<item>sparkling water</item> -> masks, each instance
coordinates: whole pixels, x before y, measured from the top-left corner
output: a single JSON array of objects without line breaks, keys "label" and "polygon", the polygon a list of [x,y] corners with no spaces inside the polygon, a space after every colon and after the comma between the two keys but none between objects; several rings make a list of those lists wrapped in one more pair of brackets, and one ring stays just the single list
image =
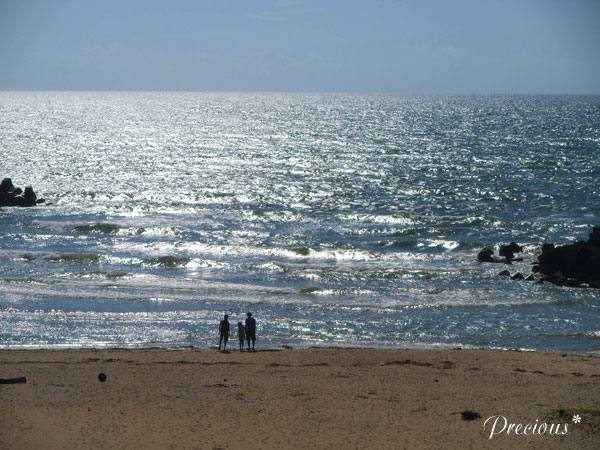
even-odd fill
[{"label": "sparkling water", "polygon": [[[258,321],[258,346],[468,347],[600,351],[600,290],[542,285],[497,276],[505,268],[528,275],[536,253],[544,242],[565,243],[587,238],[592,226],[600,224],[600,97],[471,96],[427,97],[336,95],[202,93],[0,92],[0,178],[11,177],[16,186],[32,185],[46,203],[34,208],[0,208],[0,348],[58,347],[216,347],[218,322],[228,312],[233,328],[251,310]],[[524,246],[524,261],[509,266],[477,263],[478,250],[512,241]]]}]

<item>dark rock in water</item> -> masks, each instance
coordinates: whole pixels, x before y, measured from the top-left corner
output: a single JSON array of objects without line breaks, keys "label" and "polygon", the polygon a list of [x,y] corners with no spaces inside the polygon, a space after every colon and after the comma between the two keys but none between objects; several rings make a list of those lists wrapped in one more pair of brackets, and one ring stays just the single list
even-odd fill
[{"label": "dark rock in water", "polygon": [[0,184],[0,192],[4,191],[5,192],[13,191],[14,190],[14,186],[11,179],[9,178],[4,178]]},{"label": "dark rock in water", "polygon": [[600,274],[600,255],[588,255],[584,260],[581,267],[581,272],[583,273],[590,274],[590,279],[595,275]]},{"label": "dark rock in water", "polygon": [[493,251],[489,248],[485,248],[479,252],[478,257],[478,262],[484,262],[499,263],[512,264],[512,261],[522,261],[522,258],[515,259],[514,256],[515,253],[522,252],[522,248],[514,242],[510,242],[512,243],[507,246],[501,246],[499,253],[503,258],[499,258],[495,257]]},{"label": "dark rock in water", "polygon": [[512,276],[511,277],[512,280],[523,280],[524,278],[524,276],[519,272],[518,272]]},{"label": "dark rock in water", "polygon": [[583,283],[588,284],[593,281],[600,281],[600,227],[594,227],[592,233],[590,233],[588,241],[579,241],[573,244],[559,246],[555,246],[551,244],[544,244],[542,248],[542,252],[538,257],[539,271],[547,275],[551,275],[551,281],[559,285],[564,285],[574,287],[579,286]]},{"label": "dark rock in water", "polygon": [[510,276],[510,272],[508,270],[504,270],[502,271],[497,275],[502,276]]},{"label": "dark rock in water", "polygon": [[10,178],[4,178],[0,184],[0,207],[12,207],[17,206],[26,207],[30,207],[40,203],[44,203],[44,199],[37,199],[37,196],[31,186],[27,186],[24,191],[19,188],[15,188]]},{"label": "dark rock in water", "polygon": [[594,227],[592,232],[589,236],[588,243],[588,245],[595,247],[600,247],[600,227]]},{"label": "dark rock in water", "polygon": [[481,262],[495,262],[493,255],[493,251],[491,249],[487,248],[479,252],[478,257],[478,261]]},{"label": "dark rock in water", "polygon": [[522,248],[517,244],[515,242],[511,242],[509,245],[505,246],[501,246],[499,252],[500,256],[504,256],[508,262],[514,259],[514,254],[516,253],[520,253],[522,252]]},{"label": "dark rock in water", "polygon": [[535,281],[535,278],[533,274],[528,275],[525,279],[527,281]]},{"label": "dark rock in water", "polygon": [[542,247],[542,252],[549,252],[555,249],[555,248],[554,244],[545,243]]},{"label": "dark rock in water", "polygon": [[559,286],[563,286],[567,285],[567,278],[563,278],[565,277],[561,278],[553,278],[552,281],[555,285]]},{"label": "dark rock in water", "polygon": [[23,196],[26,202],[29,203],[35,204],[37,200],[37,196],[33,190],[34,189],[30,186],[26,186],[25,191]]}]

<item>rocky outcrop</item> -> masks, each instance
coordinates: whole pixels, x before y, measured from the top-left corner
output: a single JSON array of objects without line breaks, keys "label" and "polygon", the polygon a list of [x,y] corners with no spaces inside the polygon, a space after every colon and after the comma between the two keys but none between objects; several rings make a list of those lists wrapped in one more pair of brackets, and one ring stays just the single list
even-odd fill
[{"label": "rocky outcrop", "polygon": [[533,271],[545,274],[543,280],[559,285],[568,286],[579,286],[584,283],[592,287],[600,288],[600,225],[594,228],[587,241],[579,241],[573,244],[558,246],[551,244],[543,244],[541,254],[537,257],[538,263],[533,267]]},{"label": "rocky outcrop", "polygon": [[478,257],[478,261],[481,262],[489,262],[493,263],[496,262],[494,257],[493,254],[493,250],[489,249],[490,248],[486,248],[479,252]]},{"label": "rocky outcrop", "polygon": [[522,252],[522,248],[514,242],[512,242],[508,245],[504,245],[499,248],[499,253],[502,258],[495,257],[492,249],[486,248],[479,252],[478,257],[478,261],[482,262],[501,263],[510,264],[514,261],[521,261],[523,258],[514,258],[515,253],[519,253]]},{"label": "rocky outcrop", "polygon": [[505,245],[500,247],[499,252],[500,256],[504,256],[506,259],[506,261],[511,261],[516,259],[514,257],[515,253],[521,253],[523,248],[514,242],[512,242],[508,245]]},{"label": "rocky outcrop", "polygon": [[44,203],[45,199],[38,199],[31,186],[27,186],[24,191],[19,188],[14,186],[10,178],[4,178],[0,184],[0,207],[14,207],[12,206],[29,207],[34,206],[37,204]]}]

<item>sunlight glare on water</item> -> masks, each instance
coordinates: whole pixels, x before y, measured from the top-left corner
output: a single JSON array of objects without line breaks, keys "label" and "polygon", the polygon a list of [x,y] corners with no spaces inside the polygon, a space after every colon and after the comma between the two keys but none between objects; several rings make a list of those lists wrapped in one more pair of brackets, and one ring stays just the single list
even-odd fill
[{"label": "sunlight glare on water", "polygon": [[598,193],[600,137],[600,97],[409,97],[354,95],[171,93],[1,92],[0,97],[0,177],[10,177],[17,186],[31,185],[48,203],[31,209],[0,208],[0,347],[213,346],[219,318],[227,311],[236,322],[250,309],[258,320],[261,345],[422,347],[457,346],[599,351],[598,290],[562,288],[508,280],[496,275],[503,267],[476,263],[476,254],[481,248],[516,241],[525,247],[525,261],[510,268],[528,275],[533,257],[544,242],[562,243],[584,238],[600,220]]}]

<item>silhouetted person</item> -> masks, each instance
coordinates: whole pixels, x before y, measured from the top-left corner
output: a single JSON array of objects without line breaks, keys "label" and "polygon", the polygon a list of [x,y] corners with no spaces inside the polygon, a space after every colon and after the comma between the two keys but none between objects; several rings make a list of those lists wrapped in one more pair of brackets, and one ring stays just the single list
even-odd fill
[{"label": "silhouetted person", "polygon": [[245,323],[245,330],[247,342],[248,350],[250,350],[250,344],[252,341],[252,351],[255,351],[256,329],[256,320],[252,317],[252,313],[248,311],[247,316]]},{"label": "silhouetted person", "polygon": [[237,327],[238,327],[238,331],[239,347],[240,352],[243,352],[244,346],[244,341],[246,337],[245,328],[242,322],[238,322]]},{"label": "silhouetted person", "polygon": [[221,350],[221,345],[222,341],[224,343],[223,347],[223,351],[227,350],[226,349],[226,346],[229,338],[230,332],[230,324],[228,320],[228,316],[226,313],[224,316],[224,320],[221,321],[219,327],[219,333],[220,337],[219,344],[219,350]]}]

